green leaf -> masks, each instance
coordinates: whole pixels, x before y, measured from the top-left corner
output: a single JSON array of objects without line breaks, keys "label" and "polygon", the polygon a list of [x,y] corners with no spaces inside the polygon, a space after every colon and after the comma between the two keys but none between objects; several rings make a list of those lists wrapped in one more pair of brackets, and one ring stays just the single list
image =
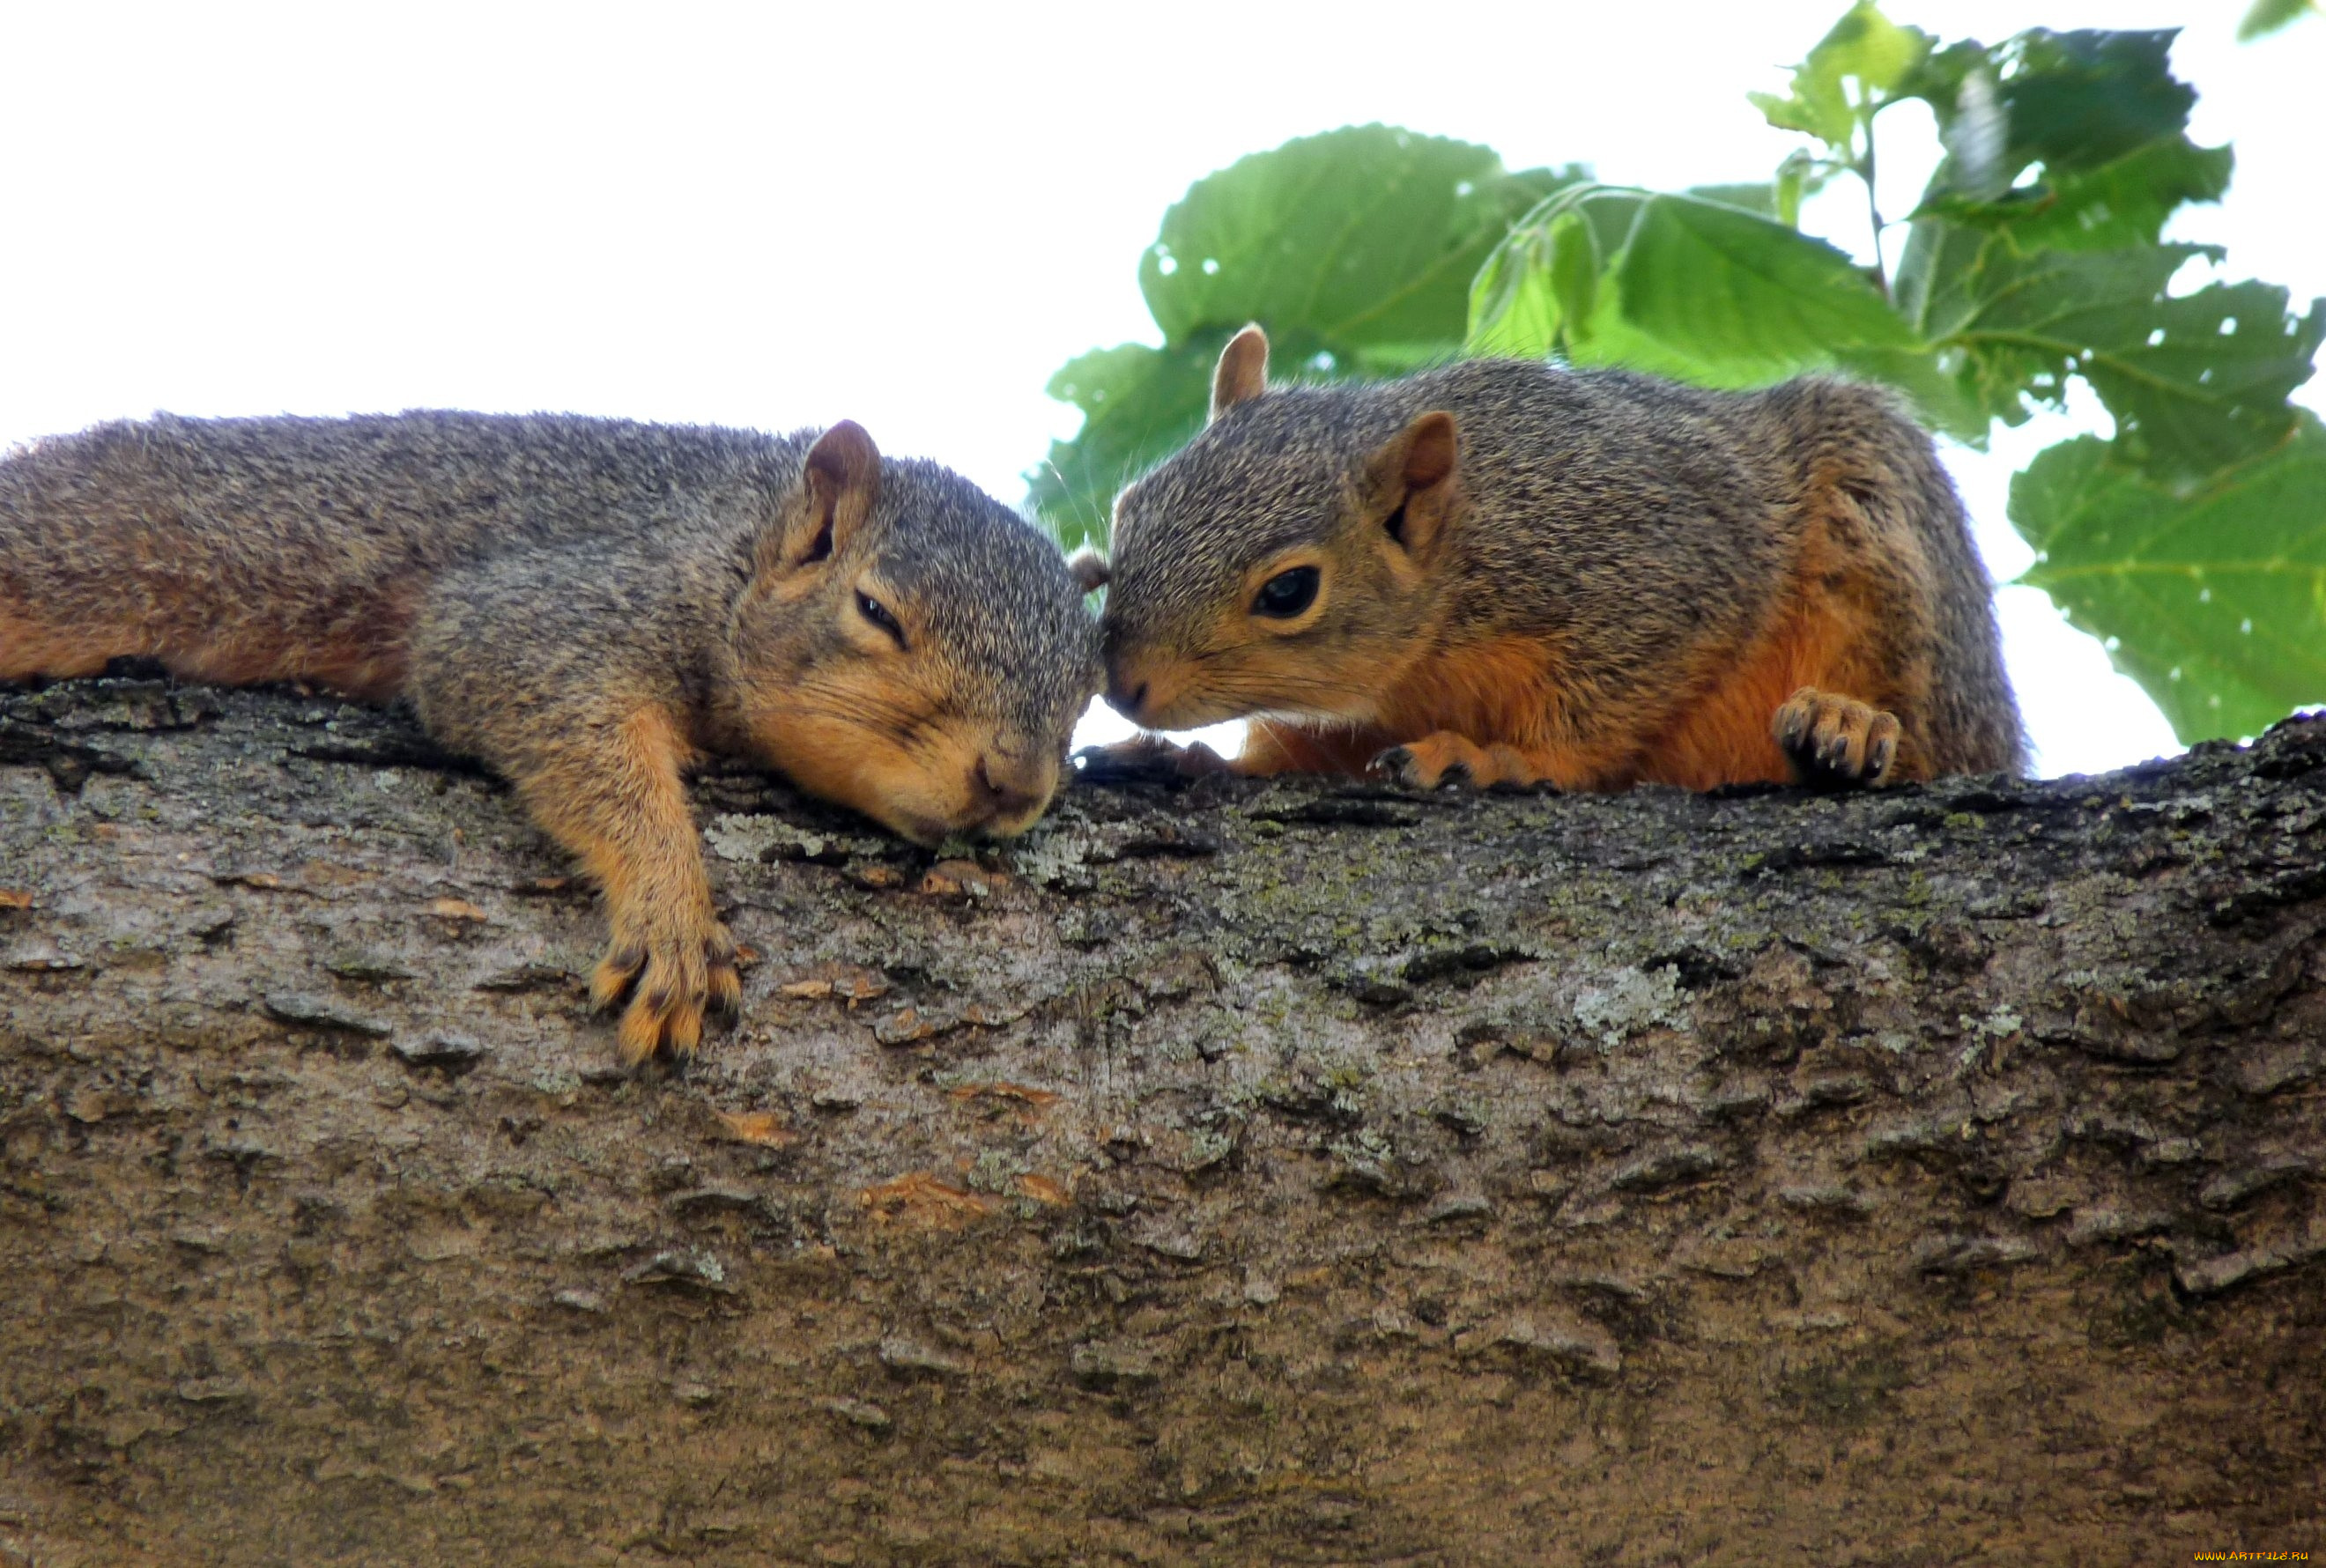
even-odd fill
[{"label": "green leaf", "polygon": [[1753,385],[1833,363],[1843,350],[1913,348],[1913,336],[1872,282],[1845,252],[1782,224],[1723,204],[1663,194],[1644,200],[1611,274],[1627,324],[1704,367],[1692,378],[1716,385]]},{"label": "green leaf", "polygon": [[1998,92],[1991,63],[1974,44],[1973,55],[1949,98],[1952,112],[1941,114],[1941,143],[1946,153],[1945,165],[1933,181],[1932,189],[1949,189],[1975,200],[1993,199],[2005,192],[2024,162],[2012,162],[2009,118]]},{"label": "green leaf", "polygon": [[1931,38],[1919,30],[1891,23],[1873,0],[1858,0],[1796,69],[1788,97],[1758,92],[1746,95],[1772,125],[1812,135],[1846,155],[1860,124],[1911,74],[1931,47]]},{"label": "green leaf", "polygon": [[2197,93],[2170,74],[2168,54],[2177,31],[2083,31],[2058,33],[2038,29],[2021,34],[1996,51],[2000,97],[2009,127],[2011,157],[2018,169],[2036,162],[2056,170],[2087,170],[2111,162],[2149,142],[2182,134]]},{"label": "green leaf", "polygon": [[2043,451],[2012,484],[2010,519],[2041,553],[2022,580],[2048,593],[2079,626],[2103,639],[2118,668],[2138,681],[2164,710],[2182,741],[2256,734],[2295,707],[2326,700],[2326,429],[2306,413],[2292,438],[2187,491],[2156,483],[2098,438],[2080,438]]},{"label": "green leaf", "polygon": [[2239,42],[2250,42],[2280,30],[2304,15],[2319,9],[2313,0],[2255,0],[2239,23],[2237,33]]},{"label": "green leaf", "polygon": [[2118,441],[2154,471],[2202,474],[2281,440],[2297,418],[2287,398],[2313,374],[2313,358],[2326,330],[2326,302],[2315,302],[2303,318],[2290,313],[2286,288],[2248,282],[2211,285],[2154,307],[2149,340],[2133,348],[2096,351],[2083,371],[2117,418]]},{"label": "green leaf", "polygon": [[[1903,89],[1931,101],[1949,152],[1918,209],[1894,276],[1893,292],[1904,317],[1924,339],[1944,346],[1983,326],[2022,327],[2027,321],[1979,321],[1982,313],[2060,304],[2014,297],[2031,284],[2022,262],[2054,251],[2124,255],[2088,264],[2115,287],[2108,296],[2119,307],[2162,292],[2151,272],[2185,254],[2154,251],[2145,264],[2135,253],[2153,247],[2172,213],[2189,201],[2217,199],[2232,168],[2228,149],[2199,149],[2183,133],[2192,93],[2168,71],[2170,32],[2047,33],[2038,30],[1991,49],[1967,41],[1930,54]],[[2010,422],[2023,418],[2030,399],[2057,403],[2085,348],[2107,348],[2109,342],[2030,343],[1984,339],[1962,361],[1962,387],[1970,403]]]},{"label": "green leaf", "polygon": [[[1717,184],[1689,187],[1683,194],[1695,199],[1736,208],[1766,218],[1780,219],[1781,191],[1776,182],[1751,182]],[[1787,219],[1787,227],[1796,226]]]},{"label": "green leaf", "polygon": [[1967,349],[1963,378],[1967,392],[1992,416],[2014,424],[2024,422],[2037,404],[2063,407],[2072,377],[2089,367],[2087,352],[2100,348],[2130,352],[2145,346],[2153,326],[2145,318],[2163,302],[2167,283],[2189,259],[2208,253],[2196,246],[2150,247],[2087,255],[2049,252],[2023,255],[2005,241],[1990,240],[1979,245],[1976,261],[1953,279],[1958,294],[1934,304],[1933,316],[1946,340]]},{"label": "green leaf", "polygon": [[1958,320],[1977,286],[1965,275],[1988,255],[1982,237],[2008,233],[2015,251],[2103,250],[2154,245],[2171,214],[2188,202],[2218,200],[2227,188],[2233,162],[2228,148],[2200,149],[2184,134],[2194,92],[2169,73],[2170,32],[2051,33],[2039,29],[1991,51],[1962,43],[1925,60],[1907,89],[1932,102],[1949,153],[1926,192],[1898,271],[1898,293],[1910,319],[1928,335],[1940,336]]},{"label": "green leaf", "polygon": [[1939,340],[1968,317],[1977,302],[1974,294],[1976,269],[1990,246],[1990,236],[1974,228],[1933,218],[1913,221],[1892,281],[1893,297],[1904,320],[1924,340]]},{"label": "green leaf", "polygon": [[1571,210],[1555,219],[1549,229],[1549,249],[1548,274],[1552,294],[1574,337],[1587,339],[1597,308],[1599,283],[1605,265],[1596,232],[1586,217]]},{"label": "green leaf", "polygon": [[1806,149],[1795,149],[1782,161],[1771,187],[1772,201],[1769,215],[1791,227],[1799,228],[1802,198],[1822,188],[1821,168]]},{"label": "green leaf", "polygon": [[1934,194],[1912,217],[1937,218],[1990,232],[2008,230],[2020,248],[2100,249],[2156,244],[2165,221],[2184,203],[2218,201],[2228,188],[2234,161],[2230,148],[2202,149],[2178,134],[2145,144],[2114,161],[2087,170],[2061,172],[2042,181],[2012,189],[1995,199],[1982,200],[1950,191]]},{"label": "green leaf", "polygon": [[1577,197],[1588,197],[1594,188],[1579,187],[1545,202],[1490,255],[1472,288],[1471,317],[1475,325],[1464,348],[1466,354],[1535,358],[1560,351],[1570,337],[1589,338],[1604,265],[1599,231]]},{"label": "green leaf", "polygon": [[1546,224],[1515,233],[1492,254],[1474,283],[1471,309],[1473,326],[1465,348],[1467,355],[1539,358],[1555,352],[1566,318],[1553,286],[1551,225]]},{"label": "green leaf", "polygon": [[1918,217],[1940,216],[1989,228],[2027,222],[2049,226],[2023,237],[2023,246],[2063,245],[2091,248],[2154,241],[2164,218],[2182,201],[2219,199],[2229,173],[2228,149],[2200,150],[2184,134],[2195,91],[2170,74],[2171,31],[2052,32],[2034,29],[1992,49],[1967,41],[1927,56],[1900,91],[1931,104],[1949,154],[1931,181]]},{"label": "green leaf", "polygon": [[2174,246],[2089,253],[2044,252],[2030,256],[1994,244],[1972,274],[1978,298],[1948,340],[1968,350],[1966,386],[1990,413],[2016,422],[2030,398],[2059,404],[2072,375],[2087,379],[2115,417],[2123,454],[2161,478],[2204,474],[2281,441],[2295,422],[2285,397],[2312,375],[2312,359],[2326,329],[2326,304],[2315,305],[2306,318],[2289,315],[2285,290],[2255,283],[2211,286],[2175,298],[2164,292],[2176,271],[2202,247]]},{"label": "green leaf", "polygon": [[1974,76],[1984,77],[1991,87],[2001,51],[1967,38],[1929,51],[1895,89],[1897,97],[1920,97],[1929,104],[1940,126],[1943,142],[1961,113],[1995,111],[1994,125],[2001,125],[1999,98],[1989,105],[1963,101],[1963,87]]},{"label": "green leaf", "polygon": [[1300,330],[1344,352],[1376,344],[1459,344],[1465,322],[1470,283],[1486,255],[1521,214],[1577,172],[1505,175],[1494,153],[1482,146],[1374,125],[1298,139],[1199,181],[1165,215],[1158,238],[1140,261],[1140,285],[1167,343],[1180,343],[1197,331],[1260,320],[1273,332]]},{"label": "green leaf", "polygon": [[1577,170],[1505,173],[1490,149],[1372,125],[1294,141],[1200,181],[1166,214],[1158,240],[1141,258],[1141,285],[1165,339],[1161,348],[1130,346],[1088,354],[1059,372],[1051,391],[1083,409],[1086,424],[1072,441],[1054,443],[1047,463],[1028,476],[1030,503],[1066,543],[1104,539],[1115,490],[1198,429],[1207,403],[1211,366],[1227,335],[1252,320],[1269,329],[1276,376],[1319,378],[1398,375],[1454,356],[1462,346],[1473,276],[1515,218],[1581,174]]},{"label": "green leaf", "polygon": [[[1927,422],[1968,441],[1983,441],[1989,422],[1985,411],[1967,403],[1949,366],[1940,366],[1847,255],[1782,223],[1702,196],[1651,196],[1622,187],[1578,186],[1561,191],[1529,215],[1482,271],[1475,293],[1470,351],[1534,356],[1557,351],[1578,365],[1625,366],[1715,387],[1759,386],[1806,370],[1836,368],[1887,383],[1905,392]],[[1614,258],[1594,285],[1586,283],[1588,264],[1612,251]]]},{"label": "green leaf", "polygon": [[1208,401],[1210,374],[1224,338],[1223,334],[1171,351],[1133,344],[1087,352],[1058,371],[1048,385],[1049,395],[1075,404],[1084,414],[1084,424],[1073,441],[1052,442],[1047,460],[1028,476],[1030,502],[1068,551],[1087,543],[1103,543],[1108,536],[1113,496],[1122,485],[1198,430]]}]

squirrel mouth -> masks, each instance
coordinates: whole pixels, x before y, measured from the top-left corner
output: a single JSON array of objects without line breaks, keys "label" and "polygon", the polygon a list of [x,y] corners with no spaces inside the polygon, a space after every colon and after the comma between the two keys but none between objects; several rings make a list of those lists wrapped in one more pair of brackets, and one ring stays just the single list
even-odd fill
[{"label": "squirrel mouth", "polygon": [[1004,840],[1022,835],[1037,822],[1047,810],[1048,803],[1047,798],[1041,806],[1031,812],[991,818],[977,825],[974,830],[983,839]]},{"label": "squirrel mouth", "polygon": [[879,819],[891,831],[923,848],[933,848],[954,837],[1001,840],[1020,836],[1037,821],[1049,803],[1046,800],[1041,810],[1009,816],[965,814],[957,820],[948,821],[910,813],[895,813]]},{"label": "squirrel mouth", "polygon": [[885,824],[900,836],[923,848],[934,848],[957,831],[966,830],[950,823],[925,816],[900,813],[887,819]]}]

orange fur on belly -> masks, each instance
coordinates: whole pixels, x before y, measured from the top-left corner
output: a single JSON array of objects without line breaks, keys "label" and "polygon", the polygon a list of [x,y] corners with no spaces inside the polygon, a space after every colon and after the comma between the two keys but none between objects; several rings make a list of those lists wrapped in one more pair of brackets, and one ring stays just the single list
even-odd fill
[{"label": "orange fur on belly", "polygon": [[[1550,639],[1511,636],[1422,660],[1384,700],[1375,723],[1333,728],[1279,719],[1256,720],[1238,770],[1261,774],[1292,771],[1360,773],[1383,750],[1445,734],[1509,752],[1497,776],[1540,779],[1568,791],[1617,791],[1636,783],[1661,783],[1700,791],[1728,783],[1792,782],[1796,770],[1772,734],[1776,710],[1802,686],[1813,687],[1886,710],[1900,705],[1899,677],[1884,675],[1879,596],[1820,527],[1806,537],[1785,595],[1787,606],[1744,647],[1703,645],[1674,658],[1668,688],[1634,700],[1575,690],[1563,676],[1558,648]],[[1912,734],[1902,738],[1894,777],[1928,776]]]},{"label": "orange fur on belly", "polygon": [[401,626],[392,635],[338,628],[329,636],[308,639],[289,638],[270,628],[240,638],[228,633],[181,650],[164,642],[156,654],[173,673],[189,680],[231,685],[295,680],[314,682],[358,699],[384,702],[400,693],[406,677],[407,657]]},{"label": "orange fur on belly", "polygon": [[1750,650],[1735,672],[1718,678],[1643,749],[1639,778],[1702,791],[1726,783],[1792,781],[1793,766],[1772,738],[1772,722],[1778,707],[1803,685],[1839,692],[1879,705],[1863,627],[1828,597],[1795,606]]},{"label": "orange fur on belly", "polygon": [[0,605],[0,679],[18,679],[37,675],[66,678],[98,673],[116,653],[104,640],[70,628],[51,626]]},{"label": "orange fur on belly", "polygon": [[407,674],[408,636],[420,598],[417,585],[392,584],[332,612],[275,624],[256,614],[232,620],[207,618],[205,605],[187,601],[167,604],[142,617],[98,619],[64,626],[0,604],[0,678],[86,676],[100,673],[109,660],[120,657],[154,657],[181,679],[231,685],[292,680],[312,682],[363,700],[387,700],[401,692]]},{"label": "orange fur on belly", "polygon": [[[1796,771],[1772,735],[1773,715],[1800,688],[1811,687],[1909,718],[1922,710],[1925,693],[1911,662],[1897,658],[1887,592],[1828,518],[1819,518],[1805,530],[1781,611],[1763,633],[1741,650],[1732,671],[1706,677],[1697,695],[1644,747],[1639,778],[1701,791],[1725,783],[1793,781]],[[1907,779],[1930,777],[1928,758],[1910,723],[1902,736],[1892,777]]]},{"label": "orange fur on belly", "polygon": [[1564,732],[1567,706],[1554,648],[1543,638],[1512,636],[1443,653],[1419,663],[1382,700],[1378,719],[1364,726],[1329,728],[1277,719],[1257,719],[1237,768],[1256,775],[1291,771],[1361,773],[1382,751],[1448,731],[1484,744],[1502,744],[1524,756],[1531,774],[1566,790],[1619,789],[1633,781],[1627,765],[1633,746],[1621,739],[1584,741]]}]

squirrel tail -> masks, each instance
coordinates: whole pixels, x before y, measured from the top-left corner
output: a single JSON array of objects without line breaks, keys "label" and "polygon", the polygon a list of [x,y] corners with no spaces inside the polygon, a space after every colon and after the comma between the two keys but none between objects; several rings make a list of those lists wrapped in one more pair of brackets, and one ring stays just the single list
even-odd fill
[{"label": "squirrel tail", "polygon": [[1848,487],[1869,513],[1889,513],[1873,519],[1878,531],[1914,542],[1930,574],[1929,625],[1933,679],[1921,717],[1921,743],[1934,765],[1944,773],[2025,772],[2028,750],[2022,718],[2005,670],[1999,628],[1994,615],[1994,585],[1978,553],[1966,509],[1930,435],[1893,394],[1877,388],[1851,385],[1851,408],[1832,411],[1847,466],[1860,469],[1863,482]]},{"label": "squirrel tail", "polygon": [[1948,677],[1936,684],[1928,718],[1932,752],[1960,771],[2025,773],[2029,752],[2023,720],[2005,670],[1999,628],[1994,614],[1994,586],[1977,552],[1966,510],[1927,433],[1901,415],[1912,441],[1901,441],[1898,460],[1909,506],[1942,584],[1936,608],[1936,635],[1941,649],[1938,666]]},{"label": "squirrel tail", "polygon": [[1977,551],[1967,513],[1928,433],[1888,391],[1860,384],[1811,376],[1771,388],[1754,401],[1744,436],[1756,447],[1782,453],[1794,473],[1840,490],[1870,540],[1892,540],[1884,553],[1921,583],[1898,626],[1913,645],[1896,648],[1902,665],[1928,672],[1913,687],[1912,742],[1931,769],[1941,773],[2024,772],[2028,753],[2022,719],[2005,672],[1990,580]]}]

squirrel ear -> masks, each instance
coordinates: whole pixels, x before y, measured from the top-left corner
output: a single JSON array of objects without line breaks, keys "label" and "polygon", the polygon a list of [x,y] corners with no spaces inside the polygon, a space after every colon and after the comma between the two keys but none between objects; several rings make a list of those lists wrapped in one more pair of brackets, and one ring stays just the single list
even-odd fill
[{"label": "squirrel ear", "polygon": [[1459,451],[1458,427],[1452,413],[1440,410],[1422,413],[1375,451],[1367,467],[1375,494],[1389,508],[1384,524],[1392,540],[1413,555],[1424,552],[1440,532],[1453,501]]},{"label": "squirrel ear", "polygon": [[779,565],[795,567],[820,561],[845,544],[850,534],[870,515],[879,491],[879,453],[869,433],[855,422],[843,420],[827,429],[809,449],[805,460],[794,508],[780,533],[781,559]]},{"label": "squirrel ear", "polygon": [[1458,430],[1453,414],[1443,411],[1432,411],[1417,417],[1404,431],[1404,481],[1410,491],[1433,488],[1455,470],[1458,454]]},{"label": "squirrel ear", "polygon": [[1266,389],[1269,346],[1265,331],[1256,323],[1242,328],[1225,346],[1215,368],[1208,418],[1214,422],[1231,408],[1261,395]]},{"label": "squirrel ear", "polygon": [[1068,569],[1080,591],[1084,594],[1091,593],[1106,585],[1111,578],[1111,570],[1106,558],[1087,543],[1075,552],[1067,560]]}]

